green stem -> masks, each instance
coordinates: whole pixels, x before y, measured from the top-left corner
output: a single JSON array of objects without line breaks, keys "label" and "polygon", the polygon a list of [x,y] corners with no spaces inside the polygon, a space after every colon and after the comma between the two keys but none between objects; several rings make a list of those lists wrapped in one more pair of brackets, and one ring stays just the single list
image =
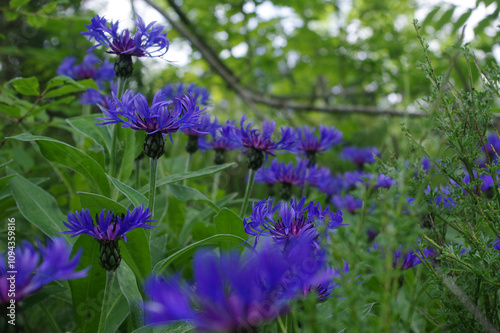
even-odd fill
[{"label": "green stem", "polygon": [[250,195],[251,192],[253,187],[255,175],[256,171],[252,169],[249,169],[248,180],[246,189],[245,194],[240,212],[240,218],[244,218],[245,214],[247,208]]},{"label": "green stem", "polygon": [[[188,171],[189,173],[190,167],[192,156],[192,154],[190,153],[188,153],[188,155],[186,159],[185,170],[186,174]],[[187,179],[184,179],[183,184],[185,186],[187,186]]]},{"label": "green stem", "polygon": [[125,90],[126,84],[128,79],[118,78],[118,84],[117,97],[120,98],[121,98]]},{"label": "green stem", "polygon": [[106,276],[106,281],[101,310],[101,314],[100,316],[98,329],[98,333],[100,333],[104,332],[105,328],[106,321],[108,314],[109,309],[110,297],[112,290],[115,271],[107,271]]},{"label": "green stem", "polygon": [[217,193],[219,188],[221,173],[219,172],[215,174],[214,179],[212,193],[212,201],[215,203],[217,197]]},{"label": "green stem", "polygon": [[91,105],[89,104],[83,104],[82,107],[82,114],[83,116],[90,115],[91,113]]},{"label": "green stem", "polygon": [[157,173],[158,159],[151,158],[150,161],[150,168],[149,189],[149,203],[148,203],[152,216],[154,216],[154,209],[155,199],[156,187]]},{"label": "green stem", "polygon": [[136,188],[139,189],[140,187],[140,175],[141,159],[136,159],[135,162],[135,180]]}]

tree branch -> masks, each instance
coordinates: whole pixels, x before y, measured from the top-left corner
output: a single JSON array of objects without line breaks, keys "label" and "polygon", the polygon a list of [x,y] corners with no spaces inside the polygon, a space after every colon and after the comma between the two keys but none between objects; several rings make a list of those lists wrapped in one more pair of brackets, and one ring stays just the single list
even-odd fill
[{"label": "tree branch", "polygon": [[166,0],[178,16],[181,22],[174,19],[166,11],[151,0],[143,0],[160,13],[172,26],[175,29],[192,44],[192,46],[200,52],[205,60],[215,72],[219,74],[226,82],[252,109],[259,117],[263,118],[262,114],[257,108],[255,104],[264,104],[269,106],[299,111],[313,111],[342,114],[350,114],[355,113],[369,115],[410,116],[424,116],[427,114],[422,112],[414,113],[404,112],[394,109],[380,109],[374,106],[356,105],[314,105],[314,103],[307,104],[294,101],[295,98],[288,98],[284,96],[277,96],[255,91],[250,88],[241,85],[239,79],[233,72],[218,56],[217,54],[204,40],[195,30],[195,26],[176,4],[173,0]]}]

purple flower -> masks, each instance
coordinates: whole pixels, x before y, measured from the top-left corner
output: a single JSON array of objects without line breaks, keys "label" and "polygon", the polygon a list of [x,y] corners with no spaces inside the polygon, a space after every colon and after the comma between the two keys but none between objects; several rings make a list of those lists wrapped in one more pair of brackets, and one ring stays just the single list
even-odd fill
[{"label": "purple flower", "polygon": [[87,54],[84,58],[81,64],[75,64],[77,59],[75,57],[71,56],[64,58],[57,70],[57,75],[64,75],[72,78],[76,80],[90,79],[94,79],[98,85],[115,78],[113,64],[109,63],[108,59],[105,59],[103,64],[99,66],[101,61],[95,54]]},{"label": "purple flower", "polygon": [[240,148],[240,144],[231,139],[233,132],[236,128],[234,125],[234,121],[227,121],[226,124],[218,126],[217,128],[214,127],[210,132],[211,140],[207,139],[207,136],[201,137],[198,140],[199,149],[204,150],[208,150],[210,149],[215,151],[214,164],[222,164],[226,162],[225,153],[235,149]]},{"label": "purple flower", "polygon": [[335,207],[339,208],[340,209],[344,209],[352,213],[356,213],[355,212],[363,207],[363,200],[347,194],[343,196],[339,195],[333,195],[331,199],[331,201]]},{"label": "purple flower", "polygon": [[395,250],[393,253],[393,267],[398,267],[404,270],[414,267],[422,262],[418,255],[420,255],[420,257],[431,258],[435,257],[436,255],[432,249],[425,248],[422,252],[418,250],[417,251],[411,250],[403,254],[402,250]]},{"label": "purple flower", "polygon": [[345,225],[343,223],[342,213],[340,210],[335,213],[329,211],[328,207],[323,210],[318,202],[312,201],[305,205],[306,198],[304,197],[299,201],[295,199],[290,200],[290,204],[284,203],[279,203],[273,206],[273,199],[266,199],[253,204],[252,212],[249,217],[243,219],[245,230],[247,234],[255,236],[255,246],[261,236],[271,237],[277,242],[286,245],[291,241],[305,235],[310,237],[315,248],[319,248],[319,237],[318,226],[322,223],[331,229]]},{"label": "purple flower", "polygon": [[439,207],[442,203],[444,207],[455,207],[454,199],[450,197],[451,191],[450,193],[449,187],[440,186],[439,188],[435,186],[434,190],[431,190],[430,186],[428,185],[424,192],[426,195],[430,195],[434,201],[437,207],[438,206]]},{"label": "purple flower", "polygon": [[[36,251],[30,243],[23,241],[21,246],[17,246],[13,254],[8,252],[0,255],[0,305],[8,304],[11,298],[19,301],[38,291],[45,285],[57,280],[65,280],[82,278],[87,275],[88,268],[81,271],[76,271],[81,255],[81,249],[71,258],[71,248],[62,237],[54,237],[52,241],[48,240],[45,247],[39,243],[39,251]],[[15,280],[15,296],[9,291],[10,286]],[[7,257],[15,254],[15,262],[11,263],[7,261]],[[15,277],[14,281],[10,278]]]},{"label": "purple flower", "polygon": [[383,174],[380,174],[377,176],[376,183],[374,186],[374,188],[385,188],[387,189],[391,187],[396,184],[396,181],[392,178]]},{"label": "purple flower", "polygon": [[486,153],[490,154],[491,155],[496,155],[500,154],[500,140],[498,137],[497,133],[490,133],[487,138],[487,142],[485,143]]},{"label": "purple flower", "polygon": [[295,131],[297,136],[297,142],[292,152],[305,156],[309,161],[309,166],[314,166],[316,163],[316,155],[328,150],[334,145],[339,144],[342,138],[343,133],[333,127],[328,127],[324,125],[319,125],[319,138],[315,133],[315,128],[310,128],[307,126],[298,127]]},{"label": "purple flower", "polygon": [[268,184],[281,183],[286,183],[292,185],[299,186],[303,186],[306,180],[306,175],[307,169],[306,162],[302,160],[298,159],[295,165],[291,161],[287,164],[283,162],[278,162],[275,158],[268,167],[263,167],[257,171],[255,181],[260,181]]},{"label": "purple flower", "polygon": [[207,106],[209,105],[210,94],[206,88],[197,86],[193,83],[187,86],[183,83],[177,83],[175,84],[167,84],[161,89],[164,94],[168,99],[172,99],[181,95],[188,94],[192,95],[197,104],[201,104]]},{"label": "purple flower", "polygon": [[231,139],[232,140],[244,149],[244,153],[248,155],[248,160],[249,168],[255,170],[259,169],[263,165],[265,155],[267,161],[267,155],[275,156],[274,152],[277,150],[291,150],[295,143],[295,136],[291,129],[287,127],[281,127],[281,141],[275,142],[272,137],[276,126],[274,121],[264,120],[262,132],[256,129],[252,129],[251,127],[253,123],[251,121],[245,126],[246,117],[242,116],[240,123],[240,128],[237,128],[232,132]]},{"label": "purple flower", "polygon": [[[323,192],[329,197],[339,194],[343,191],[349,189],[349,186],[344,177],[338,175],[334,175],[326,176],[325,174],[325,178],[318,178],[315,184],[319,191]],[[311,179],[313,177],[312,172],[310,178]]]},{"label": "purple flower", "polygon": [[155,227],[147,223],[155,221],[150,219],[152,215],[149,211],[149,208],[137,207],[132,211],[128,211],[127,214],[114,214],[113,212],[103,209],[100,214],[95,216],[95,221],[92,217],[88,209],[84,209],[80,212],[73,213],[69,212],[67,218],[68,221],[63,224],[71,230],[61,232],[67,234],[72,234],[71,238],[81,234],[87,234],[99,241],[100,245],[100,263],[102,267],[109,271],[114,271],[119,265],[121,261],[121,257],[118,243],[120,239],[128,240],[125,234],[137,228],[150,229]]},{"label": "purple flower", "polygon": [[100,214],[96,216],[94,221],[88,209],[84,209],[80,212],[73,213],[69,212],[67,217],[68,221],[63,224],[71,230],[63,232],[65,234],[72,234],[71,238],[81,234],[87,234],[100,241],[111,241],[123,239],[127,241],[125,234],[130,231],[137,228],[150,229],[154,227],[148,223],[155,221],[150,219],[152,215],[148,208],[141,207],[137,207],[125,214],[117,215],[110,211],[102,210]]},{"label": "purple flower", "polygon": [[97,118],[106,121],[97,125],[106,125],[118,123],[123,123],[122,127],[129,127],[135,130],[141,130],[146,132],[146,134],[153,134],[159,132],[164,135],[169,134],[171,139],[171,133],[176,132],[180,129],[190,127],[198,126],[198,120],[202,113],[205,109],[200,110],[195,104],[191,96],[185,95],[181,98],[176,98],[173,100],[164,100],[162,93],[159,90],[154,97],[150,107],[145,96],[139,93],[135,94],[132,90],[127,90],[120,100],[113,92],[112,99],[108,99],[108,109],[100,107],[106,118]]},{"label": "purple flower", "polygon": [[150,300],[145,303],[146,323],[158,325],[165,324],[177,320],[189,320],[199,331],[230,331],[234,332],[251,331],[261,324],[271,320],[289,311],[289,302],[299,296],[303,290],[309,288],[321,269],[325,265],[322,257],[316,257],[307,241],[295,243],[290,255],[283,254],[281,247],[267,244],[256,252],[246,252],[241,255],[237,252],[223,253],[219,259],[213,251],[200,250],[195,254],[193,262],[194,269],[194,286],[190,286],[176,277],[167,279],[151,277],[145,282],[145,293]]},{"label": "purple flower", "polygon": [[135,34],[133,35],[126,29],[118,33],[118,27],[119,23],[111,21],[109,27],[106,18],[98,16],[92,18],[90,25],[85,25],[88,31],[80,33],[88,37],[89,41],[95,40],[98,43],[92,47],[87,51],[90,52],[101,45],[105,48],[107,53],[119,55],[129,55],[139,57],[151,57],[164,55],[168,51],[169,43],[167,37],[167,33],[163,33],[164,26],[160,25],[153,25],[157,22],[152,22],[146,26],[141,17],[137,16],[137,21],[133,20],[137,27]]},{"label": "purple flower", "polygon": [[345,147],[341,155],[342,158],[351,161],[360,167],[361,167],[366,163],[375,163],[375,156],[379,156],[379,150],[375,147]]}]

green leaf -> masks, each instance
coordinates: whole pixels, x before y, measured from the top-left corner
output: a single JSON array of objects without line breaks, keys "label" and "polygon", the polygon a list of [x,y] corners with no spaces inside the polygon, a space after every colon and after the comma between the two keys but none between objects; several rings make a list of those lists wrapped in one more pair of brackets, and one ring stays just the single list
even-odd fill
[{"label": "green leaf", "polygon": [[32,14],[34,15],[28,15],[26,16],[26,20],[28,24],[35,28],[40,28],[44,26],[48,23],[48,19],[45,17],[40,16],[36,15]]},{"label": "green leaf", "polygon": [[129,309],[131,315],[132,327],[133,329],[137,329],[143,325],[144,317],[144,311],[140,305],[143,304],[143,299],[141,294],[138,288],[137,282],[133,272],[128,265],[124,262],[122,262],[116,271],[118,279],[119,286],[128,303]]},{"label": "green leaf", "polygon": [[0,112],[5,114],[9,116],[16,117],[20,117],[21,115],[21,108],[17,106],[12,106],[1,103],[0,104]]},{"label": "green leaf", "polygon": [[197,201],[202,201],[206,203],[216,211],[220,210],[219,209],[216,204],[215,204],[210,200],[203,194],[196,189],[190,187],[174,184],[168,185],[168,189],[173,196],[179,200],[184,201],[194,200]]},{"label": "green leaf", "polygon": [[122,157],[116,161],[118,162],[121,161],[118,171],[118,180],[124,181],[129,178],[134,167],[135,153],[135,141],[136,143],[135,131],[128,128],[123,128],[119,125],[116,125],[115,129],[118,130],[118,137],[117,146],[118,152],[117,156]]},{"label": "green leaf", "polygon": [[71,78],[67,76],[61,75],[54,77],[48,81],[46,88],[46,90],[49,90],[55,87],[56,87],[68,84],[77,87],[81,87],[83,88],[78,82]]},{"label": "green leaf", "polygon": [[35,77],[23,78],[19,77],[11,80],[8,83],[12,85],[16,91],[20,93],[21,94],[31,96],[40,96],[39,85],[37,78]]},{"label": "green leaf", "polygon": [[133,331],[131,332],[134,333],[182,333],[195,332],[195,327],[187,323],[185,323],[180,322],[164,327],[158,327],[150,325],[144,326],[140,328]]},{"label": "green leaf", "polygon": [[207,245],[211,244],[217,246],[219,241],[231,241],[236,243],[241,244],[245,243],[245,246],[251,248],[251,246],[245,242],[245,239],[234,235],[218,234],[207,238],[191,244],[183,248],[161,261],[156,264],[153,269],[153,273],[157,275],[161,273],[164,269],[174,262],[189,257],[198,247]]},{"label": "green leaf", "polygon": [[461,28],[465,23],[471,15],[472,13],[472,9],[470,9],[463,14],[455,21],[454,26],[454,30]]},{"label": "green leaf", "polygon": [[57,9],[58,3],[56,2],[50,2],[42,7],[41,9],[36,12],[42,14],[47,14],[51,13]]},{"label": "green leaf", "polygon": [[242,219],[236,214],[231,210],[227,208],[223,208],[214,218],[215,227],[218,234],[231,234],[240,237],[244,239],[248,238],[249,236],[245,231]]},{"label": "green leaf", "polygon": [[106,158],[109,159],[111,146],[111,136],[109,132],[105,126],[97,126],[96,124],[100,122],[99,120],[95,119],[95,115],[91,115],[87,116],[82,116],[71,118],[66,120],[70,126],[82,134],[90,138],[103,148]]},{"label": "green leaf", "polygon": [[[237,165],[236,163],[227,163],[225,164],[212,166],[195,171],[191,172],[188,172],[177,174],[172,175],[159,179],[157,183],[157,187],[181,181],[185,179],[192,179],[207,176]],[[147,185],[141,188],[139,192],[143,194],[149,192],[149,186]]]},{"label": "green leaf", "polygon": [[30,0],[11,0],[9,3],[9,7],[15,9],[16,9],[28,3],[29,3]]},{"label": "green leaf", "polygon": [[78,192],[78,196],[79,196],[82,208],[88,208],[92,216],[99,213],[104,209],[110,210],[117,214],[123,214],[127,213],[127,209],[123,206],[116,202],[108,198],[101,195],[97,194],[82,192]]},{"label": "green leaf", "polygon": [[[56,201],[53,196],[20,175],[16,173],[10,181],[10,187],[18,208],[24,217],[49,237],[64,236],[60,233],[66,229],[63,223],[67,217],[60,211]],[[66,234],[66,239],[71,243],[73,242]],[[8,169],[11,175],[13,170]]]},{"label": "green leaf", "polygon": [[105,173],[100,164],[82,151],[72,146],[60,141],[48,137],[40,136],[35,136],[29,133],[25,133],[9,138],[23,141],[37,141],[40,147],[41,153],[49,160],[61,164],[74,170],[86,178],[92,188],[105,195],[109,196],[110,192],[109,182]]},{"label": "green leaf", "polygon": [[87,235],[80,235],[74,245],[72,253],[73,255],[81,248],[83,250],[78,269],[83,269],[90,266],[87,277],[80,279],[70,280],[69,283],[71,289],[76,326],[73,330],[77,329],[83,332],[97,332],[103,298],[103,290],[105,289],[106,271],[99,265],[99,257],[100,251],[98,241]]},{"label": "green leaf", "polygon": [[120,251],[123,259],[127,263],[134,273],[139,283],[143,282],[147,275],[151,274],[151,258],[148,240],[145,229],[139,228],[126,233],[127,241],[120,242]]},{"label": "green leaf", "polygon": [[111,181],[114,186],[122,193],[126,196],[135,207],[140,206],[147,206],[148,204],[148,200],[146,197],[129,186],[112,177],[108,175],[108,177]]}]

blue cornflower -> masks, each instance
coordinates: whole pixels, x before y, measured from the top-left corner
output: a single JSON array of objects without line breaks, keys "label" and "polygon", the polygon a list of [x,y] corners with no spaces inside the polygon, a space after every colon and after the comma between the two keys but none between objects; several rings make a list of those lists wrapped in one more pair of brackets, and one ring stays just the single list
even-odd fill
[{"label": "blue cornflower", "polygon": [[[36,292],[46,285],[53,281],[60,280],[78,279],[86,276],[88,268],[80,271],[76,271],[82,252],[80,249],[71,259],[71,248],[62,237],[54,237],[52,241],[48,240],[45,247],[39,243],[39,251],[36,251],[30,243],[23,241],[21,245],[16,247],[15,251],[15,262],[12,267],[5,258],[12,255],[7,252],[0,254],[0,304],[3,305],[9,303],[11,298],[19,301]],[[15,295],[8,290],[11,289],[12,277],[15,277]],[[8,273],[12,271],[16,273]]]},{"label": "blue cornflower", "polygon": [[195,103],[191,95],[184,95],[173,100],[165,100],[162,92],[158,91],[154,97],[150,107],[144,95],[138,93],[134,95],[133,90],[126,90],[121,100],[112,92],[112,99],[108,99],[108,108],[100,107],[106,117],[97,119],[105,121],[97,125],[106,125],[118,123],[123,123],[122,127],[129,127],[135,130],[142,130],[147,134],[144,146],[144,151],[146,155],[152,158],[158,158],[162,156],[164,152],[164,137],[167,133],[173,143],[171,133],[176,132],[181,129],[185,128],[198,126],[200,117],[205,109],[200,109]]},{"label": "blue cornflower", "polygon": [[71,230],[62,232],[66,234],[72,234],[72,237],[82,234],[90,235],[100,242],[101,249],[100,262],[101,266],[107,270],[116,270],[120,263],[121,259],[118,243],[120,239],[127,241],[126,234],[132,230],[138,228],[150,229],[155,227],[147,223],[152,223],[151,217],[152,215],[148,208],[140,207],[135,207],[132,211],[128,211],[127,214],[114,214],[113,212],[103,209],[100,214],[95,216],[95,221],[92,217],[88,209],[84,209],[80,212],[73,213],[69,212],[67,218],[68,221],[63,224]]},{"label": "blue cornflower", "polygon": [[206,136],[199,138],[198,142],[200,150],[215,150],[214,164],[223,164],[226,160],[225,155],[227,151],[229,151],[240,148],[240,144],[231,140],[233,132],[236,128],[233,121],[228,121],[223,125],[219,125],[216,129],[215,127],[209,132],[212,139],[208,140]]},{"label": "blue cornflower", "polygon": [[369,164],[375,162],[375,156],[379,156],[379,150],[375,147],[354,147],[345,147],[340,155],[344,159],[349,160],[356,164],[360,170],[364,164]]},{"label": "blue cornflower", "polygon": [[235,129],[231,134],[231,139],[238,144],[244,149],[244,153],[248,155],[248,164],[250,169],[256,170],[260,168],[264,162],[264,155],[267,161],[267,155],[275,156],[274,152],[277,150],[291,150],[295,144],[295,135],[291,129],[287,127],[281,127],[281,141],[275,142],[272,138],[276,125],[274,121],[264,120],[262,132],[256,129],[252,129],[251,127],[253,123],[249,122],[245,127],[246,116],[242,116],[240,123],[240,127]]},{"label": "blue cornflower", "polygon": [[195,126],[191,127],[182,128],[181,131],[188,136],[188,142],[186,146],[186,151],[191,154],[196,152],[199,147],[199,138],[203,137],[210,133],[215,133],[219,127],[217,118],[215,116],[213,121],[211,120],[211,116],[207,114],[202,114],[204,115],[200,116],[198,122]]},{"label": "blue cornflower", "polygon": [[[290,241],[307,234],[313,241],[314,248],[319,248],[319,234],[318,230],[319,224],[324,224],[328,228],[332,229],[344,225],[341,210],[338,210],[336,213],[330,212],[328,207],[323,210],[318,202],[312,201],[305,205],[306,198],[304,197],[299,201],[295,198],[290,200],[290,204],[284,203],[279,203],[273,206],[273,199],[266,199],[253,204],[251,215],[243,220],[245,231],[249,235],[256,236],[255,241],[255,246],[261,236],[271,237],[277,242],[287,246]],[[279,214],[275,214],[278,210]]]},{"label": "blue cornflower", "polygon": [[90,52],[101,45],[105,48],[107,53],[119,55],[114,67],[115,73],[118,77],[127,78],[131,76],[133,70],[133,66],[131,56],[142,57],[158,57],[163,55],[168,51],[169,41],[167,38],[167,33],[163,33],[164,26],[160,25],[155,25],[156,21],[146,25],[139,15],[137,21],[133,20],[137,27],[135,34],[133,35],[126,29],[118,33],[118,27],[119,23],[111,21],[109,27],[106,18],[98,16],[92,18],[90,25],[85,25],[88,30],[81,35],[87,36],[89,41],[95,40],[98,43],[92,47],[87,51]]},{"label": "blue cornflower", "polygon": [[[237,252],[223,253],[219,259],[213,251],[200,250],[195,254],[193,262],[194,269],[194,287],[175,277],[167,279],[151,277],[145,282],[145,293],[150,300],[145,303],[146,322],[152,324],[166,324],[178,320],[187,320],[201,331],[228,331],[235,332],[252,331],[262,323],[272,320],[289,311],[289,304],[295,298],[299,297],[303,290],[310,288],[312,281],[324,265],[323,258],[315,256],[307,240],[294,244],[293,255],[284,255],[280,246],[273,245],[260,248],[257,252],[246,252],[241,255]],[[304,269],[304,262],[307,262],[307,269]]]},{"label": "blue cornflower", "polygon": [[89,79],[94,79],[100,90],[90,88],[83,92],[80,98],[80,104],[102,104],[104,98],[100,91],[105,89],[106,82],[110,82],[115,76],[113,65],[109,63],[108,59],[105,59],[101,66],[101,61],[95,54],[87,54],[84,58],[81,64],[75,64],[77,59],[72,56],[66,57],[58,68],[56,73],[59,75],[64,75],[72,78],[76,80]]},{"label": "blue cornflower", "polygon": [[299,159],[298,158],[295,166],[292,161],[287,164],[283,162],[278,162],[275,158],[268,167],[263,167],[258,170],[255,177],[255,181],[270,184],[280,183],[282,186],[280,193],[280,198],[286,201],[290,200],[292,193],[292,185],[303,187],[305,183],[307,175],[307,162]]},{"label": "blue cornflower", "polygon": [[316,156],[332,148],[332,146],[340,143],[342,138],[343,133],[333,127],[329,127],[324,125],[319,125],[319,138],[315,133],[315,127],[311,128],[307,126],[298,127],[295,131],[297,136],[297,142],[293,150],[294,153],[298,153],[306,157],[309,161],[308,166],[310,167],[316,165]]},{"label": "blue cornflower", "polygon": [[309,168],[310,172],[309,180],[311,185],[317,187],[319,191],[327,195],[327,202],[334,195],[339,194],[345,190],[349,189],[349,186],[344,178],[340,175],[331,175],[330,172],[325,170],[327,168],[322,168],[318,170],[313,168]]},{"label": "blue cornflower", "polygon": [[181,95],[186,94],[191,94],[196,102],[197,104],[201,104],[207,106],[209,105],[210,95],[207,89],[204,87],[196,86],[193,82],[187,86],[183,83],[176,83],[174,84],[167,84],[161,89],[164,94],[168,99],[172,99]]},{"label": "blue cornflower", "polygon": [[[495,160],[497,159],[496,155],[500,154],[500,139],[499,139],[497,134],[496,133],[492,133],[488,135],[486,145],[485,143],[486,153],[488,154],[494,158]],[[481,149],[484,150],[484,148]]]},{"label": "blue cornflower", "polygon": [[363,207],[363,200],[352,196],[353,195],[346,194],[342,196],[340,195],[333,195],[331,199],[331,203],[336,207],[340,209],[344,209],[352,213],[356,213],[355,212]]}]

